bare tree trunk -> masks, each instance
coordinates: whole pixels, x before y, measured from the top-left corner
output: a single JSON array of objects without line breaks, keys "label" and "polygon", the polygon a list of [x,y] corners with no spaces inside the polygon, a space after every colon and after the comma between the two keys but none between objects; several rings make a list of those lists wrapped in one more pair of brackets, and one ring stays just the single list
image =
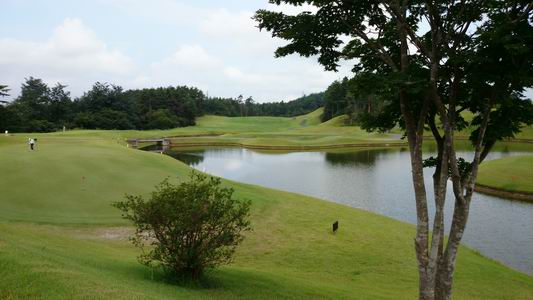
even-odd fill
[{"label": "bare tree trunk", "polygon": [[436,298],[440,300],[451,299],[452,291],[453,277],[458,249],[466,227],[469,211],[470,201],[465,201],[466,203],[460,201],[456,201],[451,231],[450,231],[448,243],[439,267],[439,271],[436,284]]},{"label": "bare tree trunk", "polygon": [[453,217],[447,245],[439,264],[435,289],[436,291],[436,299],[443,300],[447,300],[451,299],[452,293],[453,278],[457,254],[466,226],[468,219],[471,200],[474,190],[475,182],[477,178],[478,168],[482,160],[483,144],[485,132],[488,125],[492,100],[487,105],[483,114],[483,120],[480,129],[479,135],[477,138],[474,155],[470,171],[465,174],[461,174],[458,168],[457,159],[453,138],[454,115],[443,118],[446,123],[445,128],[449,136],[446,147],[450,154],[449,161],[452,172],[452,180],[455,198],[455,204]]},{"label": "bare tree trunk", "polygon": [[[418,265],[419,281],[419,298],[429,300],[434,299],[434,285],[428,273],[428,247],[429,229],[428,218],[427,197],[424,179],[422,151],[423,139],[424,122],[428,107],[428,99],[426,99],[417,122],[415,116],[416,112],[408,104],[406,91],[403,87],[400,93],[400,108],[405,121],[411,161],[412,177],[415,195],[417,218],[415,244],[415,248]],[[400,65],[402,73],[407,73],[409,63],[407,33],[403,23],[398,20],[397,26],[401,42],[401,63]],[[397,8],[405,17],[406,12],[405,1],[402,5],[398,2],[395,4]]]},{"label": "bare tree trunk", "polygon": [[422,148],[423,140],[423,136],[417,129],[413,118],[406,103],[407,97],[404,91],[400,93],[401,110],[406,114],[407,131],[407,135],[409,143],[413,183],[416,203],[417,219],[415,243],[415,247],[418,264],[419,280],[419,299],[433,299],[434,291],[434,286],[428,276],[428,251],[427,251],[429,231],[428,219],[427,198],[423,172]]},{"label": "bare tree trunk", "polygon": [[[427,18],[431,27],[431,45],[430,49],[419,39],[407,23],[406,10],[407,1],[403,0],[385,1],[385,6],[389,14],[395,17],[400,43],[400,69],[394,68],[394,64],[389,62],[390,59],[378,51],[384,62],[392,66],[394,70],[406,75],[409,64],[408,39],[425,55],[430,64],[430,86],[428,90],[428,98],[423,102],[419,117],[414,105],[409,102],[405,85],[400,91],[400,102],[401,112],[405,122],[407,136],[409,143],[412,173],[416,204],[417,217],[415,245],[419,277],[419,299],[451,299],[454,272],[457,254],[468,220],[471,199],[473,193],[479,165],[495,142],[484,143],[484,136],[488,124],[491,107],[494,99],[490,99],[486,109],[482,114],[482,121],[475,146],[475,155],[467,171],[459,168],[454,142],[454,131],[456,127],[456,116],[461,110],[457,110],[456,98],[462,75],[460,68],[456,66],[453,73],[450,94],[439,94],[439,88],[446,88],[446,82],[439,82],[439,68],[442,55],[447,51],[455,51],[461,42],[455,41],[453,49],[447,48],[451,38],[447,31],[454,29],[446,27],[438,7],[431,0],[425,3],[428,10]],[[433,218],[432,239],[429,238],[427,198],[424,184],[422,150],[424,123],[427,119],[428,103],[433,103],[440,117],[444,132],[442,137],[434,121],[435,114],[430,114],[428,122],[438,146],[438,153],[433,181],[435,204],[436,209]],[[451,178],[455,201],[452,223],[446,244],[445,242],[444,219],[444,208],[446,199],[447,183]],[[463,35],[471,24],[467,21],[460,30]],[[440,96],[447,98],[443,101]],[[369,44],[368,38],[364,39]]]}]

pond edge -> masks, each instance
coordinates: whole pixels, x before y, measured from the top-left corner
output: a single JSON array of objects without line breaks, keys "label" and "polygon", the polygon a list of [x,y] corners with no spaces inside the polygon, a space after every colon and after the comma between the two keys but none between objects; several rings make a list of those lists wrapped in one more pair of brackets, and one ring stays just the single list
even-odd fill
[{"label": "pond edge", "polygon": [[512,191],[480,184],[476,184],[475,189],[476,192],[493,196],[497,196],[503,198],[523,201],[533,203],[533,193],[517,191]]}]

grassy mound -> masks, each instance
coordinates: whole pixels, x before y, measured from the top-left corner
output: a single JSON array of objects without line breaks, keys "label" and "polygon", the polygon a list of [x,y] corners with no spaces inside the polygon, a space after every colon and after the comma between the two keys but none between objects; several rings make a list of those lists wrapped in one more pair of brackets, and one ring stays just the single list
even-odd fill
[{"label": "grassy mound", "polygon": [[305,115],[299,116],[294,118],[299,122],[300,125],[305,126],[310,126],[319,125],[321,122],[321,114],[322,116],[324,110],[323,108],[319,108],[319,109]]},{"label": "grassy mound", "polygon": [[478,178],[478,183],[482,185],[513,192],[522,192],[533,193],[533,156],[517,156],[515,157],[510,157],[484,162],[480,167]]},{"label": "grassy mound", "polygon": [[349,117],[346,115],[341,115],[336,117],[335,117],[321,124],[322,127],[339,127],[346,126],[346,119]]},{"label": "grassy mound", "polygon": [[[225,185],[235,187],[237,198],[253,200],[253,230],[238,251],[234,263],[210,273],[205,288],[177,285],[167,281],[159,270],[151,270],[137,263],[135,258],[138,253],[126,240],[130,229],[121,219],[119,211],[110,206],[111,202],[121,199],[125,193],[148,194],[155,184],[167,177],[180,181],[190,170],[188,166],[163,155],[132,150],[117,142],[117,132],[78,133],[39,135],[37,151],[29,151],[24,137],[0,137],[0,192],[0,298],[16,299],[39,298],[67,299],[76,298],[150,299],[181,298],[217,298],[221,299],[254,298],[411,299],[417,295],[417,274],[412,242],[415,227],[392,219],[348,207],[303,196],[224,180]],[[458,262],[454,296],[458,299],[528,299],[533,293],[533,279],[477,254],[463,247]],[[341,223],[337,235],[330,234],[330,225],[337,219]],[[119,133],[124,135],[137,134],[133,132]],[[186,132],[197,132],[198,128]]]},{"label": "grassy mound", "polygon": [[236,145],[254,148],[299,149],[326,147],[340,145],[359,145],[395,143],[402,142],[397,138],[389,134],[369,133],[354,126],[345,126],[340,122],[332,122],[320,123],[320,119],[323,109],[319,109],[308,114],[292,118],[274,117],[232,117],[206,116],[198,119],[198,126],[192,127],[190,133],[201,129],[205,132],[216,132],[225,134],[219,136],[201,137],[180,137],[174,140],[174,144],[191,145],[209,145],[213,146],[220,145]]}]

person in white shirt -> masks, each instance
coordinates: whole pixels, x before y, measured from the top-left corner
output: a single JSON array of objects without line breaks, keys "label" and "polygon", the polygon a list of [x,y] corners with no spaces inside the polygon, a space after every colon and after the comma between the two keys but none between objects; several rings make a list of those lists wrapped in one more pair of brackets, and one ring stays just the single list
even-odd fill
[{"label": "person in white shirt", "polygon": [[34,138],[29,138],[28,143],[30,145],[30,149],[33,150],[34,150],[35,140]]}]

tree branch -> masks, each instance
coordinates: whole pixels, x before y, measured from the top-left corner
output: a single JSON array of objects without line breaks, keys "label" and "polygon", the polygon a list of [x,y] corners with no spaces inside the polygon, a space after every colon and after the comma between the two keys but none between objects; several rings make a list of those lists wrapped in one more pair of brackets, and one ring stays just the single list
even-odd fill
[{"label": "tree branch", "polygon": [[385,2],[385,6],[390,14],[395,16],[402,25],[404,29],[412,43],[416,46],[419,51],[427,57],[429,57],[429,51],[421,41],[414,30],[407,22],[406,18],[401,14],[400,7],[396,4],[390,1],[387,5]]}]

